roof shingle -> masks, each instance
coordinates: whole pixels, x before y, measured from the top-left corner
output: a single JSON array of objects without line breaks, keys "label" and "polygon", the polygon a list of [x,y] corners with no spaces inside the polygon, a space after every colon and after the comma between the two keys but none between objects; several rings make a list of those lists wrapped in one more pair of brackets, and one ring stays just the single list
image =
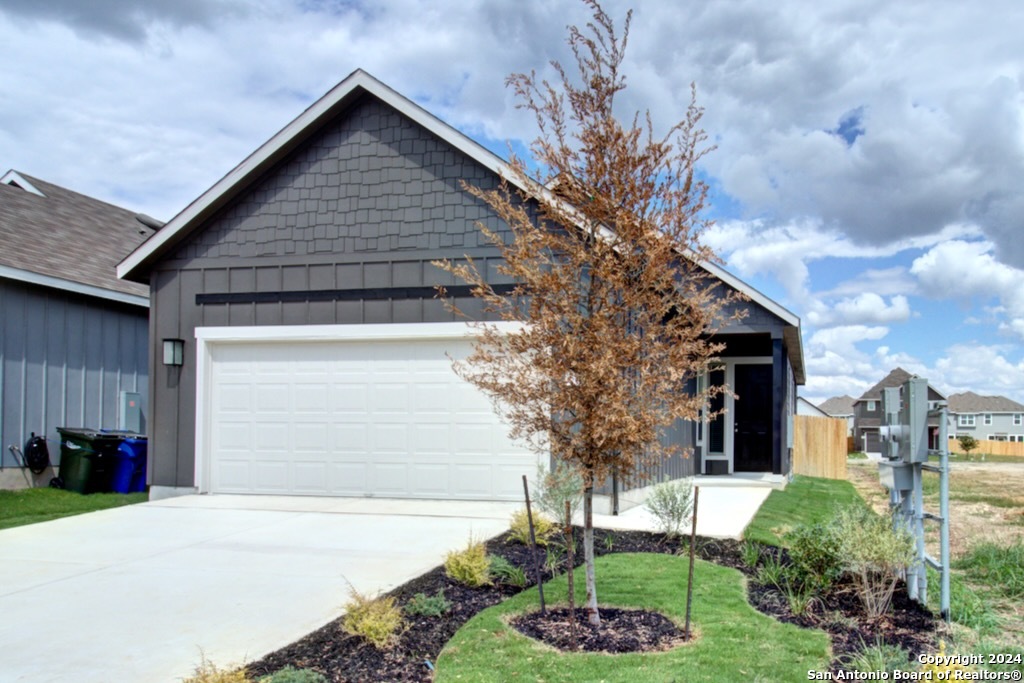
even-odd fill
[{"label": "roof shingle", "polygon": [[949,396],[948,403],[950,412],[957,413],[978,413],[982,412],[1001,413],[1024,413],[1024,405],[1002,396],[991,396],[979,395],[973,392],[968,391]]},{"label": "roof shingle", "polygon": [[41,196],[16,186],[0,182],[0,265],[37,274],[126,294],[149,297],[148,287],[117,278],[115,266],[153,232],[136,219],[136,213],[23,174],[18,174],[46,196]]}]

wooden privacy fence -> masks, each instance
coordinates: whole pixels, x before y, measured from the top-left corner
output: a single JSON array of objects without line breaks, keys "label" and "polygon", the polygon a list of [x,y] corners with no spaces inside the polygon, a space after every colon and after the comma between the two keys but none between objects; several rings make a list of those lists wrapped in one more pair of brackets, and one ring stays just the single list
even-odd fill
[{"label": "wooden privacy fence", "polygon": [[[971,455],[982,454],[1008,456],[1017,456],[1024,457],[1024,443],[1020,442],[997,441],[987,440],[977,440],[978,446],[971,451]],[[951,453],[964,453],[957,439],[949,439],[949,449]]]},{"label": "wooden privacy fence", "polygon": [[834,479],[847,479],[847,423],[846,419],[797,415],[794,418],[793,453],[793,474]]}]

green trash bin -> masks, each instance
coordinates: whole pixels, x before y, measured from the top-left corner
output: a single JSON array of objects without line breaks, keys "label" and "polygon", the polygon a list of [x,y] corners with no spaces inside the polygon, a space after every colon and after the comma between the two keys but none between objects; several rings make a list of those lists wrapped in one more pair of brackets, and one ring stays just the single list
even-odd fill
[{"label": "green trash bin", "polygon": [[59,476],[63,483],[63,488],[80,493],[109,492],[111,488],[111,474],[113,466],[114,456],[123,438],[121,435],[107,434],[95,430],[72,428],[57,428],[61,438],[61,460],[59,468]]}]

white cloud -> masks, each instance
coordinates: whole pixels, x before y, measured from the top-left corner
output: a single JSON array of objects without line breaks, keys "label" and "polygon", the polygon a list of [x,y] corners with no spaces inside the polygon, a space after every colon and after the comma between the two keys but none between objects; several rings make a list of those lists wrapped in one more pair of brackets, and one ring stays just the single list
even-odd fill
[{"label": "white cloud", "polygon": [[988,311],[1004,319],[1000,321],[1000,329],[1024,339],[1024,271],[1000,263],[992,255],[993,245],[988,242],[968,242],[960,240],[952,240],[937,245],[915,260],[909,271],[919,279],[921,294],[938,299],[948,298],[959,303],[962,308],[966,308],[972,303],[972,299],[980,299],[983,304],[994,300],[998,301],[998,306],[988,307]]},{"label": "white cloud", "polygon": [[830,309],[821,310],[821,306],[807,313],[807,322],[816,327],[825,327],[838,324],[845,325],[868,324],[884,324],[907,321],[911,314],[908,298],[902,295],[893,296],[887,303],[883,297],[873,292],[866,292],[854,297],[841,299]]}]

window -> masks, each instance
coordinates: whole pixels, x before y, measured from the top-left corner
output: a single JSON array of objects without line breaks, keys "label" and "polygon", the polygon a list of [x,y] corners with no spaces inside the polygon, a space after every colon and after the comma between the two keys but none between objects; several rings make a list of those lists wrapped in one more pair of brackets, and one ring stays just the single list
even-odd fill
[{"label": "window", "polygon": [[1012,442],[1024,443],[1024,435],[1009,435],[1008,440]]},{"label": "window", "polygon": [[976,416],[972,414],[959,414],[958,417],[958,426],[965,427],[971,427],[975,426],[976,422]]},{"label": "window", "polygon": [[983,417],[983,421],[984,425],[988,426],[992,425],[993,421],[992,415],[990,414],[985,414]]},{"label": "window", "polygon": [[1013,426],[1021,426],[1024,422],[1024,415],[1018,413],[1013,415]]},{"label": "window", "polygon": [[870,401],[867,401],[867,406],[866,408],[867,412],[875,412],[876,410],[876,401],[872,400],[868,400]]}]

